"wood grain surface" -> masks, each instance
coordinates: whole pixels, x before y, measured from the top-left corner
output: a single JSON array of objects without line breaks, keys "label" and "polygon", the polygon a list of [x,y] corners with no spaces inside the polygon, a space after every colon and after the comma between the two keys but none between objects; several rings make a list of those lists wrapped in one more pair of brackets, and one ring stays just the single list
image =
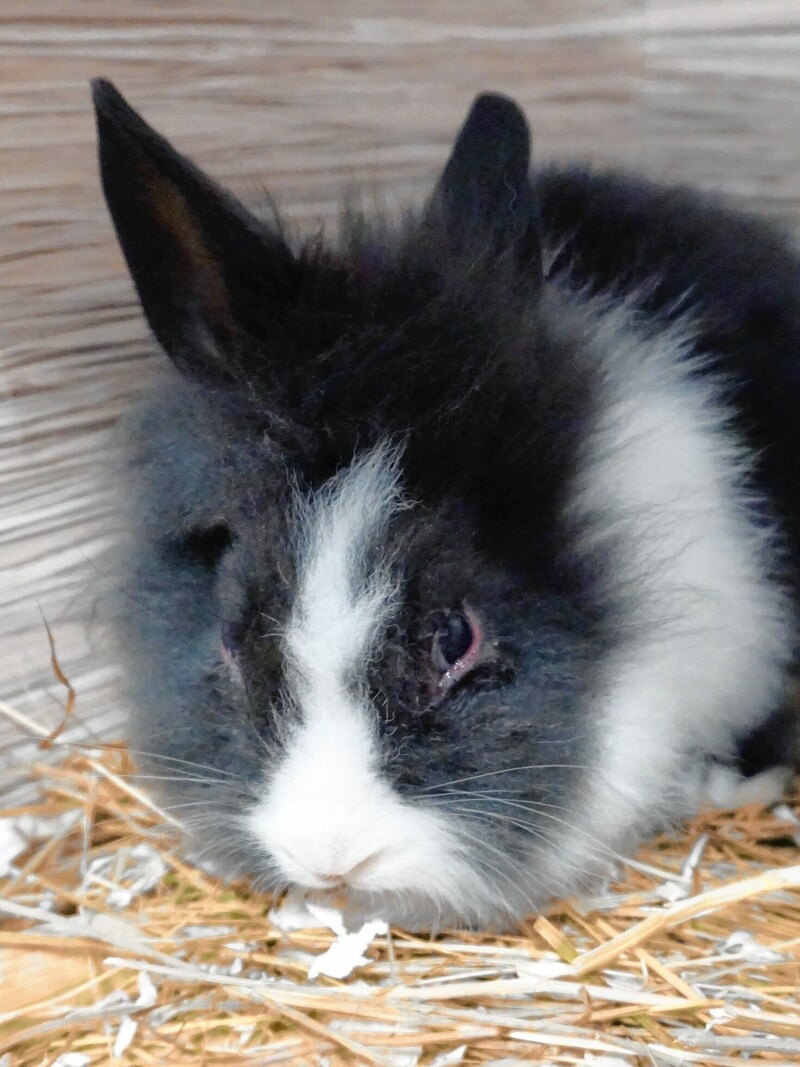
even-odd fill
[{"label": "wood grain surface", "polygon": [[[333,219],[338,197],[354,181],[385,190],[390,204],[423,198],[474,93],[487,87],[513,93],[528,110],[539,159],[557,156],[633,165],[657,176],[693,181],[800,228],[800,0],[457,0],[352,0],[2,0],[0,18],[0,697],[46,725],[58,720],[63,694],[51,671],[42,613],[53,628],[61,663],[78,692],[79,733],[116,734],[122,711],[113,693],[113,669],[87,618],[87,590],[96,581],[113,581],[99,562],[110,504],[109,429],[156,366],[104,208],[97,179],[87,79],[110,76],[143,114],[201,164],[246,197],[269,188],[292,220],[309,227]],[[16,728],[0,720],[0,770],[6,790],[14,786],[32,750]]]}]

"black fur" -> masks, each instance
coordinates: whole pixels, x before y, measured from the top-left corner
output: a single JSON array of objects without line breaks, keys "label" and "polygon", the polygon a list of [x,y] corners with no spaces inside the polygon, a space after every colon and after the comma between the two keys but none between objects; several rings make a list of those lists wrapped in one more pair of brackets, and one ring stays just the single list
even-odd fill
[{"label": "black fur", "polygon": [[[416,506],[395,520],[388,539],[402,570],[403,601],[368,672],[369,689],[381,729],[387,776],[411,799],[454,779],[489,773],[523,802],[555,805],[568,815],[583,766],[597,758],[588,712],[606,654],[625,630],[624,607],[604,596],[604,559],[576,558],[563,504],[597,411],[599,369],[587,341],[586,291],[637,293],[644,332],[691,306],[700,323],[699,349],[730,375],[742,429],[759,451],[758,479],[796,552],[800,535],[800,423],[793,408],[800,391],[800,267],[785,242],[766,227],[691,192],[583,170],[548,170],[529,177],[528,127],[515,105],[496,95],[478,98],[428,206],[398,226],[345,214],[337,242],[293,244],[279,226],[260,221],[146,126],[107,82],[95,84],[103,186],[120,240],[152,331],[178,369],[129,423],[128,518],[134,531],[122,570],[127,597],[120,614],[135,704],[133,742],[161,771],[171,758],[213,767],[224,786],[176,782],[175,797],[212,798],[201,832],[218,854],[231,854],[240,868],[275,875],[237,832],[234,816],[257,796],[266,768],[278,758],[295,714],[286,703],[280,635],[293,605],[295,560],[289,499],[294,485],[312,491],[384,437],[403,442],[403,490]],[[481,614],[494,655],[441,700],[432,687],[430,651],[436,616],[467,603]],[[469,802],[480,832],[506,855],[509,871],[531,840],[479,786]],[[557,248],[552,284],[543,278],[543,246]],[[534,832],[549,843],[558,834],[542,819]]]}]

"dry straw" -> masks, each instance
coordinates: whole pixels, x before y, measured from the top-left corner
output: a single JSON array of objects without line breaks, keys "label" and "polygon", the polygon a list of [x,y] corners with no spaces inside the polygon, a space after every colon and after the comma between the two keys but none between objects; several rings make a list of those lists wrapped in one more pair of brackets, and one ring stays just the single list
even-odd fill
[{"label": "dry straw", "polygon": [[[653,841],[596,899],[560,902],[527,922],[517,936],[447,933],[432,936],[366,931],[340,979],[325,977],[327,951],[345,939],[320,922],[320,928],[283,929],[287,913],[243,884],[227,885],[181,858],[175,827],[126,777],[134,768],[125,747],[64,747],[61,764],[31,769],[41,782],[42,802],[0,813],[0,1061],[2,1065],[171,1064],[324,1064],[439,1065],[529,1062],[623,1067],[706,1064],[718,1067],[800,1063],[800,826],[796,797],[771,811],[753,807],[734,813],[707,812],[682,831]],[[63,744],[13,708],[0,703],[0,712],[47,745]]]}]

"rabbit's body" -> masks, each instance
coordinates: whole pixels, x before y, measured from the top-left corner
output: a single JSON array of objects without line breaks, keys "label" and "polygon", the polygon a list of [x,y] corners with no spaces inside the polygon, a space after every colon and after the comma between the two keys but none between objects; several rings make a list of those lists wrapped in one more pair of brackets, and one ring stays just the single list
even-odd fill
[{"label": "rabbit's body", "polygon": [[771,230],[688,193],[581,171],[547,171],[529,178],[527,130],[518,110],[500,97],[479,98],[426,211],[394,228],[350,214],[336,244],[292,250],[274,224],[258,221],[149,130],[107,85],[97,88],[103,184],[150,325],[179,368],[129,423],[128,493],[134,534],[123,557],[125,602],[119,618],[134,702],[132,741],[155,774],[174,777],[166,792],[213,857],[270,885],[347,886],[354,903],[408,924],[506,922],[555,893],[581,888],[650,830],[693,810],[722,784],[746,797],[785,778],[793,756],[788,674],[793,662],[800,439],[793,415],[800,336],[800,266]]}]

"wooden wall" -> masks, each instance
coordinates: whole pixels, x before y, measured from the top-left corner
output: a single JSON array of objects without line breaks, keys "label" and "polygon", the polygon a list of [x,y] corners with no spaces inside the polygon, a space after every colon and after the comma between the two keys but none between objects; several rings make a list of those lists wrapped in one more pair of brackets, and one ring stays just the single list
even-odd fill
[{"label": "wooden wall", "polygon": [[[4,0],[0,9],[0,698],[47,725],[58,719],[62,692],[52,675],[41,611],[53,628],[61,661],[77,690],[82,727],[109,737],[119,729],[120,709],[112,691],[113,665],[88,639],[84,590],[97,571],[108,505],[108,429],[155,366],[103,205],[96,175],[87,78],[110,76],[148,118],[213,173],[247,196],[267,186],[294,220],[312,225],[332,216],[338,196],[354,180],[390,187],[392,201],[422,198],[474,93],[487,87],[516,95],[530,113],[539,159],[555,155],[634,164],[655,175],[693,180],[800,227],[800,1],[786,0],[384,0]],[[0,717],[0,763],[15,767],[4,783],[10,787],[31,750]]]}]

